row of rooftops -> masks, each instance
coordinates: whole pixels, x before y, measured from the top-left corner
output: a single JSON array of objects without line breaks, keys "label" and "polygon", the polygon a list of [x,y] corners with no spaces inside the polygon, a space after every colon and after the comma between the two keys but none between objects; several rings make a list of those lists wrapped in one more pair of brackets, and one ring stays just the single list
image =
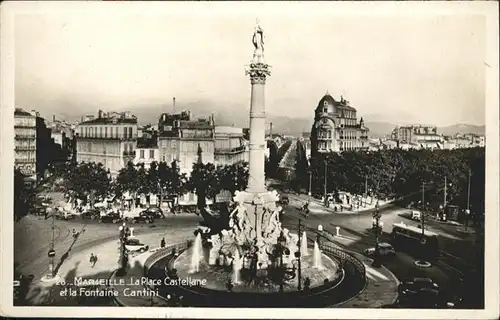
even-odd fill
[{"label": "row of rooftops", "polygon": [[133,115],[128,111],[124,112],[104,112],[101,110],[99,110],[97,118],[92,115],[87,115],[81,119],[83,120],[78,125],[84,125],[105,124],[137,124],[137,116]]}]

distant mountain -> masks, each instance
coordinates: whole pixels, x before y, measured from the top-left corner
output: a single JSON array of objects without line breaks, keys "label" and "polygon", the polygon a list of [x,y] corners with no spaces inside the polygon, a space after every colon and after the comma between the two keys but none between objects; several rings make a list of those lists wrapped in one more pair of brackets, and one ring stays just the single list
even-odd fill
[{"label": "distant mountain", "polygon": [[367,121],[366,123],[365,121],[365,126],[369,128],[369,137],[376,138],[382,138],[386,136],[391,134],[392,130],[397,126],[393,124],[388,122],[378,121]]},{"label": "distant mountain", "polygon": [[484,135],[485,133],[485,125],[481,126],[466,124],[455,124],[457,125],[452,125],[438,128],[438,132],[445,135],[452,135],[458,133],[473,133],[479,135]]},{"label": "distant mountain", "polygon": [[[246,128],[249,127],[249,106],[245,104],[233,103],[221,103],[205,100],[191,101],[178,103],[176,107],[176,111],[190,110],[194,119],[210,116],[213,112],[215,118],[216,125],[231,126]],[[295,118],[282,115],[278,115],[268,114],[266,121],[266,132],[269,132],[269,122],[273,124],[273,133],[287,134],[297,136],[304,132],[310,132],[313,121],[313,118]],[[165,104],[149,104],[141,106],[126,107],[122,110],[129,110],[133,114],[137,116],[140,124],[157,123],[160,116],[163,112],[171,113],[174,111],[171,103]],[[366,126],[370,129],[369,137],[380,138],[389,135],[396,126],[396,124],[380,120],[381,117],[375,116],[368,116],[364,117]],[[485,126],[480,126],[464,124],[457,124],[438,128],[438,132],[447,135],[458,133],[467,133],[484,134],[485,130]],[[70,118],[80,119],[81,116],[67,116]],[[90,111],[88,113],[97,114],[97,110]],[[103,110],[106,111],[115,111],[113,110]]]},{"label": "distant mountain", "polygon": [[[437,128],[439,134],[449,135],[453,135],[459,133],[473,133],[479,135],[485,135],[485,125],[481,126],[466,124],[456,124]],[[397,125],[392,123],[386,122],[372,121],[374,122],[366,122],[365,124],[370,130],[369,136],[375,138],[381,138],[390,135],[392,131]]]}]

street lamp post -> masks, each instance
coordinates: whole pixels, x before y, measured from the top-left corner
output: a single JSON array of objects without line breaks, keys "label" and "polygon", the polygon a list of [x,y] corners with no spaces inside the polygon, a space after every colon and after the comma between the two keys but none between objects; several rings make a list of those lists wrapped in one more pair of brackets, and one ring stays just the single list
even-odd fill
[{"label": "street lamp post", "polygon": [[324,161],[325,166],[325,170],[324,185],[324,205],[326,206],[328,205],[327,194],[327,160]]},{"label": "street lamp post", "polygon": [[380,221],[381,215],[379,209],[379,204],[378,199],[375,205],[374,217],[375,221],[375,239],[376,241],[375,245],[374,260],[372,266],[376,267],[380,267],[381,266],[379,256],[379,240],[381,228],[380,225]]},{"label": "street lamp post", "polygon": [[279,256],[279,260],[280,266],[279,264],[280,276],[280,280],[279,291],[282,292],[284,291],[284,284],[285,272],[283,264],[283,257],[286,240],[282,231],[278,239],[277,253]]},{"label": "street lamp post", "polygon": [[308,193],[309,201],[311,200],[312,190],[312,172],[310,167],[309,172],[309,189]]},{"label": "street lamp post", "polygon": [[53,277],[55,276],[54,272],[55,270],[54,266],[54,262],[55,250],[54,251],[55,243],[55,213],[56,212],[52,211],[51,232],[52,230],[51,242],[50,246],[49,255],[50,262],[49,264],[50,276]]},{"label": "street lamp post", "polygon": [[468,171],[468,181],[467,198],[467,206],[465,218],[465,230],[467,230],[468,219],[470,212],[470,192],[471,180],[471,176],[472,174],[470,168]]},{"label": "street lamp post", "polygon": [[301,219],[299,219],[298,222],[298,242],[297,244],[298,250],[296,253],[298,264],[298,288],[297,286],[298,291],[302,291],[301,276],[302,278],[301,271],[301,227]]},{"label": "street lamp post", "polygon": [[425,182],[422,182],[422,206],[421,223],[421,233],[422,241],[424,241],[424,225],[425,219],[424,221],[425,209]]}]

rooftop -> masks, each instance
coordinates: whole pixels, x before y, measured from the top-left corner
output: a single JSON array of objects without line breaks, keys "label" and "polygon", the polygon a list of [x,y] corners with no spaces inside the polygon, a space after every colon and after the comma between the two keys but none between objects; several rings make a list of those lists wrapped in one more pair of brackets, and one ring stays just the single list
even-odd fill
[{"label": "rooftop", "polygon": [[17,116],[33,116],[30,112],[24,111],[24,110],[20,108],[16,108],[14,112],[14,115]]},{"label": "rooftop", "polygon": [[81,122],[80,125],[102,124],[137,124],[137,118],[134,116],[128,117],[122,116],[100,117],[90,120]]}]

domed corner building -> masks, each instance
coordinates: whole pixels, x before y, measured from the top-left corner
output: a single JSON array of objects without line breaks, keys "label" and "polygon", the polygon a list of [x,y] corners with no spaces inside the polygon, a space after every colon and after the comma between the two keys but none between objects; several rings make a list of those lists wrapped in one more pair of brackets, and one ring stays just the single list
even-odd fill
[{"label": "domed corner building", "polygon": [[314,121],[311,132],[311,154],[334,152],[368,150],[369,146],[368,139],[368,129],[364,124],[363,117],[358,123],[357,116],[357,111],[354,107],[350,106],[350,103],[341,96],[340,102],[336,100],[328,93],[321,98],[315,111]]}]

